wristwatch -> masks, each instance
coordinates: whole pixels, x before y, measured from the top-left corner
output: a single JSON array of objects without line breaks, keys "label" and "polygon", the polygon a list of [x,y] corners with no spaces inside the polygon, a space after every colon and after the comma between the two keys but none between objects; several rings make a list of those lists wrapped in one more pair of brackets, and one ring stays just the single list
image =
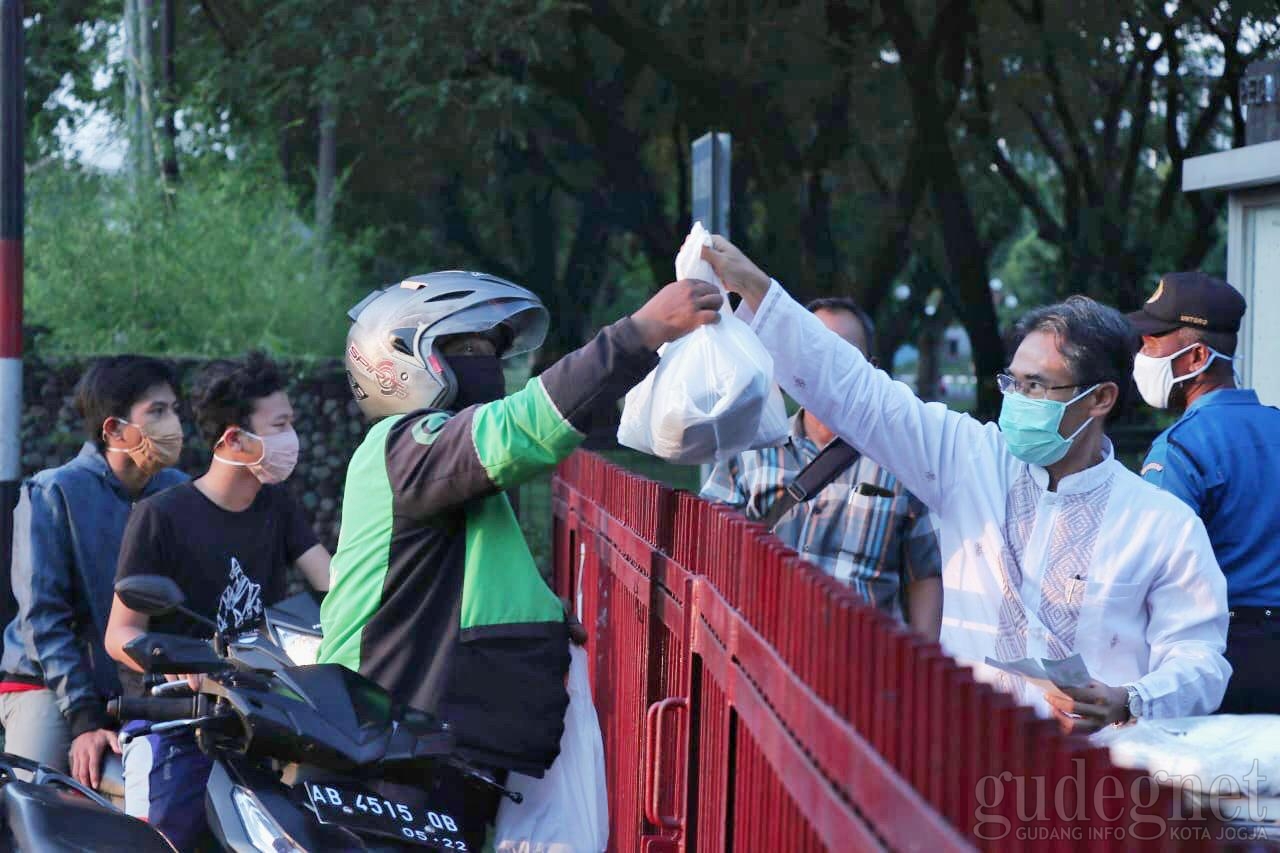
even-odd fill
[{"label": "wristwatch", "polygon": [[1143,700],[1135,684],[1124,685],[1128,695],[1127,707],[1130,719],[1136,719],[1141,717],[1143,713]]}]

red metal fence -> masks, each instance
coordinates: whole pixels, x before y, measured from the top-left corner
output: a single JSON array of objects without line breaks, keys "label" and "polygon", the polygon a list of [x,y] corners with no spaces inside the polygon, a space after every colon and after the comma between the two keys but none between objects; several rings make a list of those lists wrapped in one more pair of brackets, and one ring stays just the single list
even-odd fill
[{"label": "red metal fence", "polygon": [[1111,767],[1105,751],[1060,734],[1055,726],[973,679],[970,672],[873,609],[739,515],[631,474],[590,454],[578,453],[560,467],[553,484],[555,585],[576,604],[588,631],[592,684],[605,742],[613,851],[965,850],[1210,850],[1211,824],[1183,807],[1175,789],[1153,785],[1140,773]]}]

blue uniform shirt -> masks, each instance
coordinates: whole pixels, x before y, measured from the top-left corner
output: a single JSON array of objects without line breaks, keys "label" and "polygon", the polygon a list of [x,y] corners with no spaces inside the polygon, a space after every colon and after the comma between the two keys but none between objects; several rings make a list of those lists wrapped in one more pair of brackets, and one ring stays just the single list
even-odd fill
[{"label": "blue uniform shirt", "polygon": [[1151,447],[1141,472],[1143,478],[1185,501],[1203,520],[1219,563],[1227,580],[1230,607],[1280,606],[1280,480],[1280,409],[1261,405],[1254,390],[1224,389],[1199,397],[1176,423],[1159,435]]}]

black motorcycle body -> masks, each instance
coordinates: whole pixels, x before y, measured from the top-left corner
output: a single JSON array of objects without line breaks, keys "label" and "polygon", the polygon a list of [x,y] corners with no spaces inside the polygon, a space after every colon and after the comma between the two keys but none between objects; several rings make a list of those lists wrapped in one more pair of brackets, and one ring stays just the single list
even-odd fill
[{"label": "black motorcycle body", "polygon": [[98,794],[55,770],[14,755],[3,752],[0,756],[0,851],[22,851],[32,853],[173,853],[173,849],[160,833],[146,823],[129,816]]},{"label": "black motorcycle body", "polygon": [[280,642],[280,626],[297,631],[315,630],[318,619],[302,605],[300,613],[271,620],[254,634],[221,638],[198,649],[185,638],[145,633],[127,644],[126,652],[146,670],[169,673],[204,673],[198,693],[192,697],[122,699],[112,707],[120,719],[153,720],[152,731],[189,731],[214,764],[206,795],[206,811],[212,833],[226,850],[298,853],[302,851],[431,849],[469,851],[482,850],[487,823],[468,814],[464,790],[471,787],[520,799],[454,755],[454,736],[445,722],[395,702],[385,690],[359,674],[337,664],[294,665]]}]

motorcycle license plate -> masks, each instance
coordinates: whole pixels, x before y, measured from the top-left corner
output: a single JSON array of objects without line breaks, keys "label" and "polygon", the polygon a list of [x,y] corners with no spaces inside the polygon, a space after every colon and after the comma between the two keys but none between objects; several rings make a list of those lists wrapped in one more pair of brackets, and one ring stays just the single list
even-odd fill
[{"label": "motorcycle license plate", "polygon": [[395,838],[403,842],[439,849],[462,851],[478,851],[481,845],[468,841],[468,837],[484,839],[485,828],[464,827],[461,815],[435,810],[423,805],[416,806],[358,788],[332,784],[307,782],[305,787],[319,822],[339,826],[358,832]]}]

